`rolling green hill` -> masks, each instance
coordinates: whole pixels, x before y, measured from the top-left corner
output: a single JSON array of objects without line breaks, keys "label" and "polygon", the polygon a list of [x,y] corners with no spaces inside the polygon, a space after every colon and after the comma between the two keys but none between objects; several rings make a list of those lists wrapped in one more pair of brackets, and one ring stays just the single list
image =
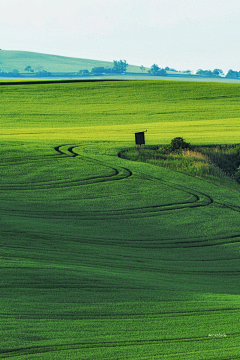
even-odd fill
[{"label": "rolling green hill", "polygon": [[[2,71],[9,72],[14,69],[18,69],[20,73],[25,71],[24,70],[29,64],[33,69],[37,69],[40,66],[42,66],[44,70],[51,72],[77,72],[80,70],[86,69],[90,71],[94,67],[101,67],[112,68],[113,64],[112,62],[93,60],[67,57],[54,55],[50,55],[32,52],[20,51],[0,50],[0,68]],[[141,72],[139,66],[129,65],[127,69],[128,72],[134,72],[138,73]],[[112,60],[118,60],[117,58]]]},{"label": "rolling green hill", "polygon": [[147,129],[146,140],[147,145],[166,144],[174,137],[181,136],[193,144],[221,144],[240,143],[240,86],[236,84],[153,81],[86,81],[26,84],[14,82],[10,86],[0,82],[1,104],[0,159],[0,250],[0,359],[90,360],[143,360],[156,359],[211,360],[238,359],[240,351],[239,311],[240,307],[239,268],[240,240],[240,185],[231,188],[232,180],[219,185],[210,181],[146,163],[130,161],[118,157],[119,150],[134,146],[134,132]]}]

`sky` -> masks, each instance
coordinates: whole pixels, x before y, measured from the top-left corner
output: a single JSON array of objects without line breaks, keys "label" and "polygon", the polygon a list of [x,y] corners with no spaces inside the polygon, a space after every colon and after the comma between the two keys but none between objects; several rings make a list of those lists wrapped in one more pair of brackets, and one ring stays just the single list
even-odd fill
[{"label": "sky", "polygon": [[0,0],[0,48],[4,50],[18,50],[89,59],[109,61],[124,59],[130,64],[149,67],[154,63],[163,68],[167,67],[183,70],[213,69],[219,68],[226,72],[230,69],[240,71],[240,48],[239,44],[240,26],[240,0],[235,0]]}]

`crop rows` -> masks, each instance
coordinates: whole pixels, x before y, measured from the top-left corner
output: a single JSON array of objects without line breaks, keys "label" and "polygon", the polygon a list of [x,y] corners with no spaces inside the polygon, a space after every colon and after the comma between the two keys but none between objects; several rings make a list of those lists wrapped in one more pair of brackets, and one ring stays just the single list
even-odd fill
[{"label": "crop rows", "polygon": [[0,224],[1,234],[0,269],[1,324],[0,358],[27,359],[97,359],[172,359],[201,360],[239,358],[239,300],[240,200],[238,188],[232,189],[167,169],[117,157],[119,151],[133,145],[134,132],[150,123],[145,140],[156,146],[163,136],[165,144],[174,137],[176,128],[194,134],[186,141],[214,143],[217,134],[225,134],[226,142],[231,142],[226,129],[238,123],[238,99],[239,87],[222,84],[190,84],[159,82],[116,82],[109,82],[2,86],[3,120],[5,124],[1,134]]}]

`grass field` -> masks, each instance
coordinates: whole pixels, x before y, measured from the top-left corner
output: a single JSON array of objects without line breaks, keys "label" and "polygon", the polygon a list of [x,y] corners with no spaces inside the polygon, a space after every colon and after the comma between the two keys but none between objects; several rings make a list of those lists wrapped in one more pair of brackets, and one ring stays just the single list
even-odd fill
[{"label": "grass field", "polygon": [[159,166],[118,158],[118,151],[134,146],[134,131],[146,130],[146,145],[168,144],[173,137],[180,136],[195,145],[240,143],[240,86],[236,84],[152,81],[100,81],[96,82],[0,85],[1,99],[1,116],[0,143],[1,159],[0,224],[1,240],[0,263],[1,268],[0,359],[112,359],[182,359],[186,360],[239,359],[240,347],[239,313],[240,309],[239,264],[240,242],[240,186],[220,185]]},{"label": "grass field", "polygon": [[[45,54],[33,52],[22,51],[4,50],[0,50],[0,70],[6,72],[10,72],[14,69],[18,69],[20,73],[25,72],[25,68],[29,65],[34,69],[36,69],[40,66],[42,66],[44,70],[51,72],[77,72],[86,69],[91,71],[93,67],[99,67],[112,68],[113,66],[113,60],[119,60],[117,59],[113,59],[112,62],[96,60],[77,58]],[[135,72],[139,73],[141,71],[139,66],[129,65],[127,70],[130,72]]]},{"label": "grass field", "polygon": [[232,189],[239,190],[240,178],[240,144],[234,145],[193,146],[189,143],[185,143],[185,148],[173,148],[170,144],[157,146],[132,147],[123,150],[118,153],[118,156],[122,158],[134,161],[139,161],[181,172],[191,176],[198,177],[202,179],[209,180],[220,186],[225,186]]}]

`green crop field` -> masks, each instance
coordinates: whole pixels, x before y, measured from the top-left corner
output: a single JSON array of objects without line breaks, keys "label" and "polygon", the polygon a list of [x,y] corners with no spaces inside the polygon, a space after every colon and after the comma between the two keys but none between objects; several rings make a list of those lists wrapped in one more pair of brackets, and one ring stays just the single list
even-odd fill
[{"label": "green crop field", "polygon": [[134,132],[146,130],[146,145],[168,144],[174,137],[180,136],[193,145],[230,144],[240,143],[240,85],[235,84],[163,81],[97,81],[93,82],[19,83],[1,84],[0,147],[1,186],[0,191],[0,264],[1,268],[0,287],[0,359],[30,360],[127,359],[182,359],[187,360],[240,359],[240,335],[239,324],[240,302],[240,185],[229,180],[219,184],[162,167],[117,157],[120,151],[134,146]]}]

